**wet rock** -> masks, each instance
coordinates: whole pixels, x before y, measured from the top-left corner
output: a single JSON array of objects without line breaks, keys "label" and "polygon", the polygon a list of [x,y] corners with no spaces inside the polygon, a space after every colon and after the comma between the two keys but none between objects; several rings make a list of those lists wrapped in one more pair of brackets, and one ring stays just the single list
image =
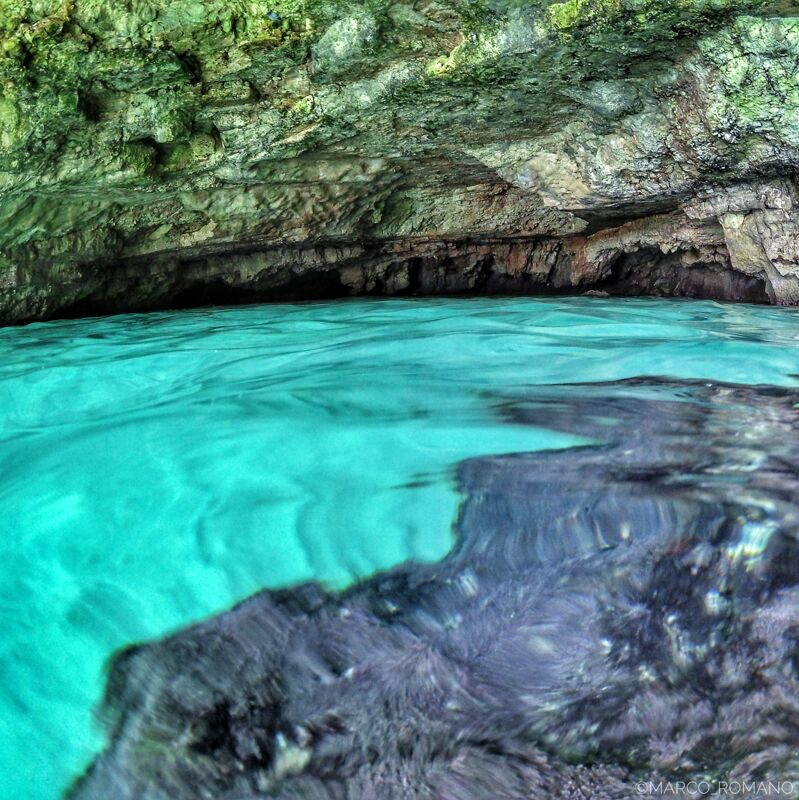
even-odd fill
[{"label": "wet rock", "polygon": [[[793,191],[799,155],[799,98],[794,77],[799,44],[796,3],[759,0],[642,0],[638,2],[456,2],[365,4],[164,0],[122,5],[101,0],[0,2],[0,319],[9,322],[53,316],[220,301],[270,299],[291,295],[328,296],[331,282],[317,273],[354,265],[307,257],[318,250],[364,251],[363,278],[343,281],[341,293],[421,293],[428,284],[393,279],[393,272],[414,273],[414,252],[433,243],[468,260],[475,248],[491,248],[497,242],[531,251],[527,266],[495,290],[681,294],[796,303],[796,206],[719,210],[729,192]],[[432,283],[449,291],[480,291],[481,280],[463,274]],[[241,273],[241,254],[273,264],[275,270]],[[380,275],[386,252],[406,254],[389,274]],[[645,246],[629,239],[630,223],[647,228]],[[558,251],[556,268],[542,269],[539,252]],[[595,262],[584,237],[597,236],[604,250]],[[686,209],[714,204],[720,208],[697,218]]]}]

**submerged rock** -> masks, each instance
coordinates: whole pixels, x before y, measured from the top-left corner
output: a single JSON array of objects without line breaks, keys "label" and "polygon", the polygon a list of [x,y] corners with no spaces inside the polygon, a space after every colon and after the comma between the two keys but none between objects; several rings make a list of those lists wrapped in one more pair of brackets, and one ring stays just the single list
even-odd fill
[{"label": "submerged rock", "polygon": [[71,792],[73,800],[147,800],[285,798],[437,798],[452,800],[552,798],[634,798],[651,781],[799,781],[799,420],[796,395],[790,391],[695,383],[642,382],[543,389],[526,398],[497,398],[498,410],[511,421],[572,431],[597,442],[570,450],[477,459],[462,464],[457,475],[464,495],[455,550],[438,565],[405,564],[338,594],[313,585],[259,594],[231,611],[156,643],[130,649],[114,661],[102,714],[108,728],[109,746]]},{"label": "submerged rock", "polygon": [[565,291],[598,287],[618,293],[678,294],[791,303],[799,301],[795,175],[799,157],[799,96],[794,70],[799,53],[799,10],[792,0],[531,0],[437,0],[418,2],[163,0],[119,4],[104,0],[0,0],[0,322],[112,310],[266,298],[483,291]]}]

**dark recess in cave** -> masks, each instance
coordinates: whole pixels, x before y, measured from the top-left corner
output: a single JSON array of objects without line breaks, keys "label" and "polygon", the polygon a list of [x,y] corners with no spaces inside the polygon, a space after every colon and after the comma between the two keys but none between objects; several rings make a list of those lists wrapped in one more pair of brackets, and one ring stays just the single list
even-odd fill
[{"label": "dark recess in cave", "polygon": [[[369,271],[369,284],[360,290],[341,282],[340,269],[354,264],[349,262],[328,268],[297,274],[288,268],[270,276],[267,285],[256,280],[245,286],[232,285],[216,271],[201,279],[190,277],[192,269],[176,270],[173,278],[154,289],[146,279],[147,266],[140,275],[131,277],[123,293],[117,283],[102,284],[91,294],[50,314],[50,318],[74,318],[123,313],[264,303],[332,300],[355,296],[389,297],[566,296],[598,292],[613,296],[681,297],[768,304],[769,299],[763,279],[735,272],[722,263],[701,261],[697,252],[695,262],[686,267],[686,252],[664,253],[658,248],[652,247],[619,255],[608,267],[605,278],[597,282],[574,286],[559,278],[556,268],[545,281],[541,276],[524,273],[510,274],[498,266],[490,252],[474,260],[456,255],[422,256],[400,259],[389,265],[383,264]],[[367,270],[373,262],[367,257],[361,262]]]},{"label": "dark recess in cave", "polygon": [[761,278],[738,273],[719,264],[699,262],[689,267],[680,264],[681,253],[663,253],[660,249],[653,247],[619,255],[612,265],[608,278],[592,287],[616,296],[682,297],[715,300],[728,300],[761,304],[770,303],[764,282]]}]

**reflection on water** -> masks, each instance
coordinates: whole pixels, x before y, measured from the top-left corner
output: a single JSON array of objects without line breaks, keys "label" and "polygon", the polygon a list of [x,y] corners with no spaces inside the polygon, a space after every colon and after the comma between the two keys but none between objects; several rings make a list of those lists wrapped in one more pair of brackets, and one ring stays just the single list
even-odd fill
[{"label": "reflection on water", "polygon": [[[774,541],[791,551],[794,426],[791,395],[768,389],[702,387],[705,381],[792,388],[799,368],[799,317],[787,310],[676,301],[510,300],[361,301],[211,310],[52,323],[0,331],[1,532],[0,785],[9,797],[52,798],[99,744],[90,734],[90,710],[100,693],[100,666],[112,651],[129,642],[154,637],[229,606],[258,589],[314,579],[339,587],[408,559],[433,563],[449,552],[462,489],[458,548],[443,567],[468,588],[473,578],[459,558],[491,565],[494,584],[513,585],[507,570],[548,569],[572,561],[550,615],[555,640],[566,608],[589,621],[597,593],[576,588],[595,585],[596,560],[635,553],[619,562],[631,582],[634,559],[657,559],[635,548],[672,546],[681,555],[706,544],[733,573],[772,584]],[[369,613],[401,616],[409,603],[416,621],[400,627],[419,637],[425,599],[413,569],[393,601],[390,586],[369,594]],[[429,626],[455,630],[469,610],[445,593],[430,599]],[[584,629],[574,624],[575,662],[536,660],[544,676],[590,664],[586,687],[605,675],[578,646]],[[677,660],[694,663],[697,636],[678,619],[669,634]],[[726,585],[714,576],[700,602],[726,609]],[[523,718],[526,729],[538,742],[550,717]],[[614,386],[584,386],[654,375],[672,379]],[[584,738],[596,719],[581,720],[557,705]],[[517,669],[510,653],[507,664],[491,663],[492,675]],[[274,762],[264,757],[261,779],[274,780]],[[640,652],[626,656],[640,667]]]}]

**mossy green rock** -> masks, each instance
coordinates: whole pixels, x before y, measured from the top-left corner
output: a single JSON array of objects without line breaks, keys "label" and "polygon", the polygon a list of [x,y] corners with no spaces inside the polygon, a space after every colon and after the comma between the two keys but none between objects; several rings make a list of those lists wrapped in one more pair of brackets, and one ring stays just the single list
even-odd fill
[{"label": "mossy green rock", "polygon": [[145,0],[122,4],[101,0],[0,0],[0,320],[16,321],[84,311],[155,307],[175,302],[338,293],[591,288],[703,294],[794,302],[799,298],[793,173],[799,160],[799,5],[759,0],[423,0],[407,3],[306,0]]}]

